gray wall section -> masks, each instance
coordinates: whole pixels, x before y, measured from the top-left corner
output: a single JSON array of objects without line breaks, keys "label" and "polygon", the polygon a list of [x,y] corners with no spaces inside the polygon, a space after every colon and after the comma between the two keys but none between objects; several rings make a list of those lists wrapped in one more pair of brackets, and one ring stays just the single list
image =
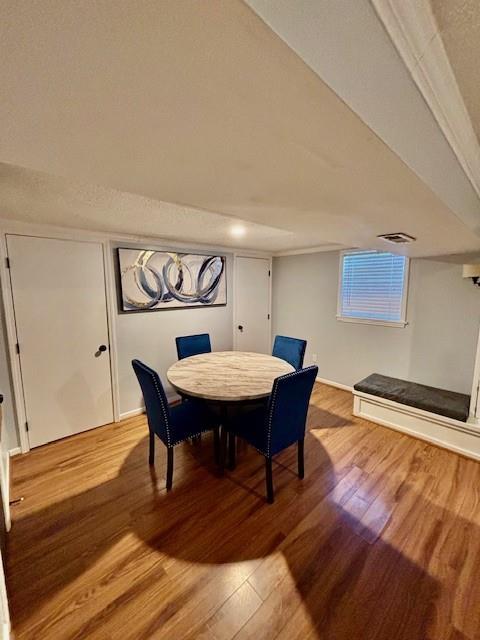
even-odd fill
[{"label": "gray wall section", "polygon": [[407,379],[470,394],[480,317],[480,290],[462,278],[462,266],[430,260],[415,259],[410,262],[410,278],[407,312],[408,325],[404,328],[341,322],[336,319],[339,263],[339,251],[275,258],[273,270],[273,332],[306,338],[308,342],[306,364],[310,363],[313,352],[317,354],[320,377],[344,384],[351,385],[373,372]]},{"label": "gray wall section", "polygon": [[[177,360],[175,341],[176,336],[207,332],[210,336],[213,350],[229,350],[233,348],[233,256],[227,254],[227,306],[197,308],[126,314],[117,312],[115,317],[117,333],[117,339],[120,397],[120,412],[125,413],[139,408],[143,405],[139,387],[131,366],[131,359],[138,358],[158,371],[165,385],[168,396],[174,395],[173,389],[167,384],[166,373],[169,366]],[[119,243],[114,246],[136,247],[131,244]],[[161,249],[166,247],[150,246],[149,248]],[[203,253],[197,249],[191,252]],[[167,248],[172,251],[172,245]]]},{"label": "gray wall section", "polygon": [[410,349],[409,378],[437,386],[470,394],[472,382],[475,356],[480,318],[480,289],[472,284],[471,279],[462,279],[462,266],[448,263],[428,260],[414,260],[412,264],[411,283],[411,303],[408,316],[412,327],[412,335]]}]

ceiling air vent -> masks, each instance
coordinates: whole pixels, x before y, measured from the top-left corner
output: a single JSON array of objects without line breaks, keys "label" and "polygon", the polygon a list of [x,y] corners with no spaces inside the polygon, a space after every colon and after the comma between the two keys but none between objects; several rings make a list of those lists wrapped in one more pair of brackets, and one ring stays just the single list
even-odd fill
[{"label": "ceiling air vent", "polygon": [[401,244],[413,242],[417,239],[405,233],[397,232],[399,233],[391,233],[378,235],[377,237],[391,243]]}]

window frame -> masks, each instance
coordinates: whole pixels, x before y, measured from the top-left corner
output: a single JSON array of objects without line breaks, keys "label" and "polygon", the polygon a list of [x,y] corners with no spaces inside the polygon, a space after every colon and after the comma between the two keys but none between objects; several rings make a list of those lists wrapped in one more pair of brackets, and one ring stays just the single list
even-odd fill
[{"label": "window frame", "polygon": [[403,256],[405,260],[401,314],[401,319],[398,321],[393,321],[363,318],[357,318],[349,316],[344,316],[341,314],[342,308],[342,288],[344,257],[351,254],[370,252],[374,251],[377,253],[392,253],[375,249],[350,249],[340,251],[339,262],[337,296],[337,312],[336,317],[337,321],[349,323],[377,325],[382,326],[399,328],[403,328],[408,325],[407,316],[407,308],[409,281],[409,274],[410,260],[407,256]]}]

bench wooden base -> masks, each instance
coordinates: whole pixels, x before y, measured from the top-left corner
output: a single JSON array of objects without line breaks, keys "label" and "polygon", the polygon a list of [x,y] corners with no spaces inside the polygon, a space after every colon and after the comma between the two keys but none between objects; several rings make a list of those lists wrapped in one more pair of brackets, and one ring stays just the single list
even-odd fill
[{"label": "bench wooden base", "polygon": [[475,459],[480,460],[480,425],[472,422],[463,422],[402,404],[387,399],[353,390],[354,406],[353,411],[354,415],[425,440],[439,446]]}]

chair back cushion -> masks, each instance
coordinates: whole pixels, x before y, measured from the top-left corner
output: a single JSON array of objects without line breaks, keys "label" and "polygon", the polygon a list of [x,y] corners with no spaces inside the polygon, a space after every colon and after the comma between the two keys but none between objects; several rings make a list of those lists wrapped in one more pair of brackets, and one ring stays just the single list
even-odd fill
[{"label": "chair back cushion", "polygon": [[151,431],[155,432],[166,445],[170,447],[171,441],[171,437],[169,419],[169,408],[168,403],[163,386],[157,372],[138,360],[134,358],[132,365],[140,385],[142,392],[145,404],[149,427]]},{"label": "chair back cushion", "polygon": [[299,440],[304,439],[306,421],[310,397],[314,383],[318,373],[318,366],[311,366],[275,379],[273,386],[266,417],[267,445],[266,456],[270,457]]},{"label": "chair back cushion", "polygon": [[272,354],[274,356],[282,359],[286,361],[290,364],[297,370],[301,369],[303,367],[303,363],[306,346],[306,341],[300,339],[277,335],[275,338]]},{"label": "chair back cushion", "polygon": [[176,338],[177,355],[179,360],[191,356],[211,352],[211,343],[209,334],[198,334],[196,335],[184,336]]}]

